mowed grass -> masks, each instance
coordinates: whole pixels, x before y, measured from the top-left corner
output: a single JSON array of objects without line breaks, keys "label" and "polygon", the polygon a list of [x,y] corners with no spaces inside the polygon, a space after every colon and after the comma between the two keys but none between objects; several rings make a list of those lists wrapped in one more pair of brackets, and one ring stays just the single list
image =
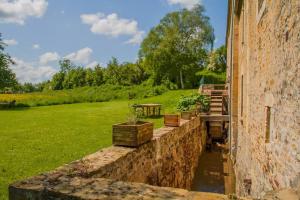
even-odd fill
[{"label": "mowed grass", "polygon": [[[25,108],[20,108],[12,110],[6,110],[0,111],[0,199],[8,199],[8,184],[37,174],[43,172],[51,170],[61,165],[80,158],[112,144],[112,124],[125,122],[129,111],[128,106],[134,103],[161,103],[163,106],[163,112],[172,112],[176,111],[176,104],[181,95],[192,94],[193,90],[179,90],[175,91],[171,91],[159,96],[138,100],[129,101],[125,100],[97,103],[85,103]],[[163,126],[163,118],[157,118],[153,119],[149,118],[143,120],[154,122],[156,128]]]}]

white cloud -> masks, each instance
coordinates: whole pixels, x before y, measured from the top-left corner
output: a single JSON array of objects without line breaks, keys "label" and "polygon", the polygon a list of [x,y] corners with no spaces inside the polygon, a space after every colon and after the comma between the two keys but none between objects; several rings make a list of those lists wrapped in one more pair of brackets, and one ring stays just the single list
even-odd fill
[{"label": "white cloud", "polygon": [[17,58],[13,58],[16,64],[11,66],[12,70],[16,73],[17,79],[22,83],[29,82],[33,83],[37,83],[45,80],[49,80],[57,71],[57,70],[50,66],[45,66],[43,65],[41,66],[36,63],[34,63],[26,62],[22,60]]},{"label": "white cloud", "polygon": [[48,4],[47,0],[13,0],[15,1],[9,0],[0,0],[0,23],[15,23],[23,25],[25,22],[26,18],[31,17],[42,17],[46,11],[48,6]]},{"label": "white cloud", "polygon": [[90,63],[85,66],[87,68],[91,68],[92,69],[96,67],[99,63],[96,61],[94,61]]},{"label": "white cloud", "polygon": [[67,59],[72,60],[70,61],[78,63],[82,64],[86,64],[89,63],[91,54],[92,54],[93,50],[90,48],[86,47],[82,49],[81,49],[76,52],[71,53],[64,57]]},{"label": "white cloud", "polygon": [[3,42],[9,46],[17,45],[19,43],[14,39],[4,39]]},{"label": "white cloud", "polygon": [[188,9],[192,9],[196,4],[201,4],[201,0],[167,0],[170,5],[178,4],[183,7]]},{"label": "white cloud", "polygon": [[38,44],[33,44],[32,48],[35,49],[40,49],[40,45]]},{"label": "white cloud", "polygon": [[44,65],[50,62],[58,60],[60,57],[58,53],[54,52],[48,52],[40,56],[40,64],[43,64]]},{"label": "white cloud", "polygon": [[141,42],[144,34],[144,31],[139,30],[137,21],[128,19],[121,18],[120,19],[116,13],[108,14],[110,15],[105,15],[102,13],[98,13],[94,14],[83,14],[80,16],[83,23],[86,24],[91,25],[90,29],[92,33],[97,34],[115,37],[122,35],[125,35],[133,37],[126,42],[126,43],[135,44],[137,44]]}]

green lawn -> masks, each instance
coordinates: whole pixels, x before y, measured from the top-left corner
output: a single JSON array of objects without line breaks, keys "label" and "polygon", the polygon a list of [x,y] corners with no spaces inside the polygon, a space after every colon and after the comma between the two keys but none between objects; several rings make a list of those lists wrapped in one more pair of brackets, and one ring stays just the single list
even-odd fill
[{"label": "green lawn", "polygon": [[[86,103],[38,107],[34,107],[0,111],[0,195],[0,199],[7,199],[7,188],[9,183],[43,172],[48,171],[70,161],[75,160],[100,149],[111,145],[111,130],[112,124],[126,121],[128,110],[128,105],[135,103],[159,103],[163,104],[164,112],[170,112],[175,111],[177,102],[180,95],[192,93],[192,90],[169,91],[163,95],[140,100],[127,101],[123,100],[99,103]],[[163,123],[162,117],[158,119],[144,119],[155,123],[155,128],[161,127]]]}]

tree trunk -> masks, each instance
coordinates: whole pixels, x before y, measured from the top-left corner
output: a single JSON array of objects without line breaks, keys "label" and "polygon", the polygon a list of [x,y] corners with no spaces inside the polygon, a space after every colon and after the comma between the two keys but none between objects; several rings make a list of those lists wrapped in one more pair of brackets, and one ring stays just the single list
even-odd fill
[{"label": "tree trunk", "polygon": [[181,89],[184,89],[184,85],[183,78],[182,70],[180,68],[180,77]]}]

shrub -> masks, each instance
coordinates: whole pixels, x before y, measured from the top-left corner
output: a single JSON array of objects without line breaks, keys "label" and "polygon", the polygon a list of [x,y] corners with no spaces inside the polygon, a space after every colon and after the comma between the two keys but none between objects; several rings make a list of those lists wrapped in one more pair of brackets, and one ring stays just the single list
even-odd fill
[{"label": "shrub", "polygon": [[21,94],[0,94],[0,102],[10,102],[15,100],[17,105],[30,106],[42,106],[51,105],[66,104],[88,102],[100,102],[109,101],[117,99],[140,99],[160,95],[168,91],[167,86],[153,86],[155,87],[145,85],[125,86],[121,86],[111,85],[107,84],[96,87],[89,87],[89,86],[78,88],[65,90],[51,91],[38,92]]},{"label": "shrub", "polygon": [[179,101],[177,105],[177,110],[182,111],[188,111],[192,109],[192,108],[195,104],[194,98],[191,96],[182,96]]},{"label": "shrub", "polygon": [[177,105],[177,110],[182,111],[188,111],[195,107],[196,103],[202,104],[201,105],[201,111],[208,111],[210,104],[210,100],[207,96],[200,94],[195,93],[195,94],[190,95],[186,96],[182,96],[179,101]]}]

